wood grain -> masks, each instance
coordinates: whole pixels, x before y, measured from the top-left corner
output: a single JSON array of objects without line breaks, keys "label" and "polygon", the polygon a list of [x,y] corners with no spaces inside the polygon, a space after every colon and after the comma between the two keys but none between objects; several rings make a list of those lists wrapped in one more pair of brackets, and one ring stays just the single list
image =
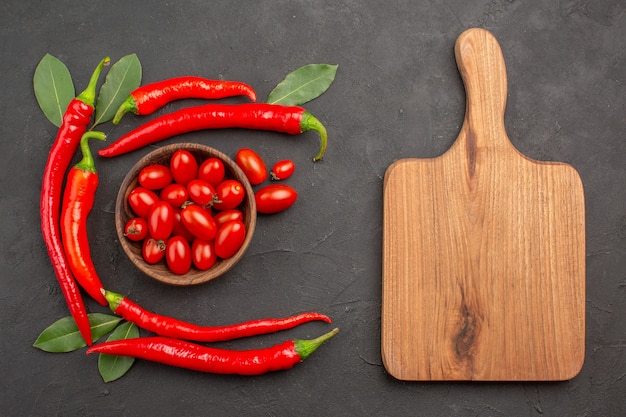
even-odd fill
[{"label": "wood grain", "polygon": [[451,148],[440,157],[427,159],[402,159],[389,166],[384,179],[382,340],[383,363],[390,374],[401,380],[473,380],[480,381],[565,380],[574,377],[582,368],[585,348],[585,219],[583,186],[578,173],[568,164],[535,161],[521,154],[511,143],[505,130],[504,119],[507,91],[506,69],[499,44],[489,31],[471,28],[459,36],[455,45],[455,56],[466,90],[466,114],[459,136]]}]

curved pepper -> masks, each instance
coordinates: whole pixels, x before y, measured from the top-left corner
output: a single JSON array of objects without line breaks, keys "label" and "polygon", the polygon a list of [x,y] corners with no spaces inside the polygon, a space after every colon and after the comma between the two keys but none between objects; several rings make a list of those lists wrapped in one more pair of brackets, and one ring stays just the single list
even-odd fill
[{"label": "curved pepper", "polygon": [[63,200],[61,217],[62,239],[66,255],[75,278],[81,286],[92,297],[104,307],[108,304],[102,293],[102,284],[96,272],[90,253],[86,220],[93,206],[96,191],[99,181],[92,154],[87,141],[92,138],[105,141],[105,133],[97,132],[86,132],[81,139],[80,145],[83,155],[83,159],[71,168],[68,174]]},{"label": "curved pepper", "polygon": [[221,104],[211,103],[203,105],[186,108],[158,117],[127,133],[105,148],[99,150],[98,154],[103,157],[109,157],[118,156],[177,135],[200,130],[226,128],[240,128],[275,131],[295,135],[311,130],[317,131],[320,137],[320,148],[313,161],[321,160],[327,147],[327,131],[321,122],[310,113],[300,106],[287,106],[278,104],[256,103],[230,104]]},{"label": "curved pepper", "polygon": [[81,137],[85,133],[93,115],[97,81],[104,65],[108,65],[111,60],[107,57],[101,61],[93,73],[86,89],[70,102],[64,114],[62,124],[50,151],[44,171],[40,199],[40,213],[42,233],[52,265],[71,314],[76,322],[77,326],[87,345],[92,345],[92,340],[90,326],[85,307],[77,284],[72,274],[63,248],[59,222],[61,201],[64,176],[79,145]]},{"label": "curved pepper", "polygon": [[330,323],[331,319],[325,315],[313,312],[302,313],[291,317],[254,320],[232,325],[222,326],[201,326],[183,321],[170,317],[158,315],[143,308],[120,294],[104,290],[104,294],[112,311],[143,329],[163,336],[200,342],[212,342],[225,341],[275,332],[289,329],[304,323],[317,320]]},{"label": "curved pepper", "polygon": [[125,113],[129,112],[139,115],[148,115],[161,108],[172,101],[184,99],[218,99],[242,95],[247,96],[252,102],[256,101],[256,93],[252,87],[242,82],[231,81],[213,80],[195,76],[182,76],[144,85],[134,90],[118,109],[112,121],[113,125],[117,125]]},{"label": "curved pepper", "polygon": [[311,340],[290,340],[265,349],[242,350],[228,350],[204,346],[181,340],[163,337],[144,337],[106,342],[93,346],[87,350],[87,354],[98,353],[121,356],[127,356],[151,361],[177,367],[203,372],[221,374],[260,375],[269,372],[289,369],[304,360],[326,341],[340,331],[336,328],[330,332]]}]

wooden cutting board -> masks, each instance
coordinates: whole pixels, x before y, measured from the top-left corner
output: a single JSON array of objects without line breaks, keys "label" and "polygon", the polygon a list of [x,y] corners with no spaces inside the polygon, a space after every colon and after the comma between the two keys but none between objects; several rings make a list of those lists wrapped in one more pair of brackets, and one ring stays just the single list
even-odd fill
[{"label": "wooden cutting board", "polygon": [[388,168],[384,180],[382,319],[382,359],[387,372],[401,380],[545,381],[571,379],[581,370],[585,349],[585,219],[583,186],[578,173],[568,164],[536,161],[521,154],[511,143],[505,130],[504,117],[507,93],[506,69],[499,43],[489,31],[470,28],[460,35],[455,45],[455,56],[466,90],[466,114],[459,136],[448,152],[436,158],[398,160]]}]

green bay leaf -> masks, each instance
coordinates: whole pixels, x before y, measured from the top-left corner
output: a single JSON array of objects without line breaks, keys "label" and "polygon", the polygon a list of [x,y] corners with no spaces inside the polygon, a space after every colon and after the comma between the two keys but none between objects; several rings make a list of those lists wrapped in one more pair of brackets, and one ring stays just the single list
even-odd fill
[{"label": "green bay leaf", "polygon": [[292,105],[301,105],[318,97],[326,91],[331,85],[335,78],[338,65],[320,64],[310,64],[301,67],[288,74],[270,93],[267,99],[267,103],[273,104]]},{"label": "green bay leaf", "polygon": [[[131,368],[136,358],[105,354],[100,354],[98,360],[98,366],[99,372],[105,383],[106,382],[110,382],[120,378]],[[114,332],[107,338],[107,341],[122,340],[139,337],[139,329],[134,323],[126,322],[116,328]]]},{"label": "green bay leaf", "polygon": [[113,315],[101,313],[91,313],[88,314],[91,327],[92,337],[94,342],[98,340],[107,334],[115,329],[122,319],[120,317]]},{"label": "green bay leaf", "polygon": [[[71,316],[67,316],[58,320],[44,330],[37,338],[33,346],[46,352],[61,353],[70,352],[86,346],[86,344],[78,329],[74,320]],[[97,340],[113,330],[121,320],[121,318],[113,315],[98,313],[90,313],[88,316],[93,340]]]},{"label": "green bay leaf", "polygon": [[75,96],[75,89],[70,72],[64,63],[57,58],[47,53],[40,61],[36,67],[33,79],[34,92],[38,103],[45,116],[57,127],[61,126],[63,115],[69,103]]},{"label": "green bay leaf", "polygon": [[142,66],[136,54],[131,54],[123,57],[112,66],[108,72],[105,81],[100,89],[95,110],[95,119],[92,127],[110,121],[114,116],[118,108],[134,89],[140,86],[142,75]]}]

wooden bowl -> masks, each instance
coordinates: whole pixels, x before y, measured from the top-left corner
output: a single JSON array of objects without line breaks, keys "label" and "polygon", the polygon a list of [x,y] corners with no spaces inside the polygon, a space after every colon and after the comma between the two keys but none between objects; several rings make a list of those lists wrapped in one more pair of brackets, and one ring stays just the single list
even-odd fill
[{"label": "wooden bowl", "polygon": [[[179,286],[187,286],[201,284],[217,278],[227,272],[241,259],[248,247],[254,232],[256,223],[256,206],[253,191],[251,185],[243,172],[234,161],[224,154],[213,148],[195,143],[179,143],[161,147],[144,156],[131,169],[125,177],[121,185],[117,196],[115,210],[115,222],[118,237],[123,249],[133,264],[147,275],[154,279],[167,284]],[[146,263],[142,256],[142,242],[133,242],[124,235],[124,228],[126,224],[134,215],[128,204],[128,195],[138,184],[137,176],[143,167],[158,163],[169,166],[169,162],[173,153],[181,149],[185,149],[195,156],[199,164],[206,159],[213,157],[219,158],[224,164],[227,178],[235,179],[242,183],[245,189],[246,197],[239,208],[243,213],[243,222],[246,227],[246,237],[241,247],[237,253],[228,259],[219,259],[210,269],[203,271],[196,269],[193,265],[190,271],[182,275],[178,275],[171,272],[163,261],[153,265]]]}]

